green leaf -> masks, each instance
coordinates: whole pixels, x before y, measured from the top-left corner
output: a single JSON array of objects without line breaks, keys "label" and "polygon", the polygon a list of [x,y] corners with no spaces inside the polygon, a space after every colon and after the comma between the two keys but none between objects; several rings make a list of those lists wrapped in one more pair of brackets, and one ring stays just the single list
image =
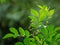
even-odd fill
[{"label": "green leaf", "polygon": [[55,31],[59,31],[60,29],[60,27],[56,27],[55,30]]},{"label": "green leaf", "polygon": [[2,38],[5,39],[12,37],[14,38],[14,35],[9,33],[10,34],[7,34]]},{"label": "green leaf", "polygon": [[55,34],[54,27],[54,25],[49,25],[46,27],[49,32],[50,36],[51,35]]},{"label": "green leaf", "polygon": [[59,42],[60,42],[60,39],[56,40]]},{"label": "green leaf", "polygon": [[9,28],[10,32],[12,32],[13,33],[15,38],[19,35],[17,30],[14,28]]},{"label": "green leaf", "polygon": [[49,25],[48,24],[47,29],[51,31],[53,30],[54,32],[54,25]]},{"label": "green leaf", "polygon": [[54,9],[53,9],[49,11],[48,14],[48,19],[51,18],[51,17],[54,13]]},{"label": "green leaf", "polygon": [[31,42],[30,41],[30,45],[37,45],[35,43]]},{"label": "green leaf", "polygon": [[38,36],[35,36],[35,39],[39,42],[37,43],[41,43],[41,41]]},{"label": "green leaf", "polygon": [[31,24],[32,27],[38,27],[39,23],[39,19],[37,17],[33,16],[29,16],[29,18],[30,18],[32,23]]},{"label": "green leaf", "polygon": [[38,36],[40,39],[44,39],[44,36],[42,34],[38,34]]},{"label": "green leaf", "polygon": [[30,38],[25,38],[24,40],[24,44],[26,45],[30,45]]},{"label": "green leaf", "polygon": [[42,9],[43,7],[44,6],[38,5],[38,7]]},{"label": "green leaf", "polygon": [[22,29],[20,26],[19,31],[21,35],[21,36],[25,36],[25,32],[23,28]]},{"label": "green leaf", "polygon": [[42,28],[41,31],[45,36],[48,36],[48,30],[46,28]]},{"label": "green leaf", "polygon": [[45,41],[43,45],[48,45]]},{"label": "green leaf", "polygon": [[48,14],[48,9],[46,5],[44,5],[40,10],[40,14],[39,19],[40,17],[40,21],[42,21],[46,19]]},{"label": "green leaf", "polygon": [[38,20],[37,17],[33,16],[29,16],[29,18],[33,21],[31,22],[36,22]]},{"label": "green leaf", "polygon": [[28,37],[30,36],[30,34],[28,30],[25,30],[25,36]]},{"label": "green leaf", "polygon": [[53,42],[53,44],[51,45],[57,45],[57,42]]},{"label": "green leaf", "polygon": [[56,40],[60,39],[60,34],[57,34],[55,38],[55,40]]},{"label": "green leaf", "polygon": [[54,30],[54,25],[49,25],[45,28],[48,30],[48,36],[50,36],[46,39],[49,41],[51,41],[53,36],[54,36],[56,32]]},{"label": "green leaf", "polygon": [[30,42],[34,43],[35,45],[36,42],[34,38],[30,38]]},{"label": "green leaf", "polygon": [[21,42],[16,42],[15,45],[25,45]]},{"label": "green leaf", "polygon": [[38,12],[36,10],[32,9],[31,10],[32,15],[39,16]]},{"label": "green leaf", "polygon": [[49,14],[50,16],[54,14],[54,9],[53,9],[49,11]]}]

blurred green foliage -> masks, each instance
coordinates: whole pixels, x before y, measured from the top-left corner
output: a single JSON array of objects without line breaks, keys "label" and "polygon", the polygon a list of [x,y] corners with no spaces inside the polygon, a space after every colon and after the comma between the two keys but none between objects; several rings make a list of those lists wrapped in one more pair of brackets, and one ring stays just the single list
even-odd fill
[{"label": "blurred green foliage", "polygon": [[[36,13],[39,11],[39,7],[37,7],[37,3],[39,5],[47,5],[49,7],[49,11],[51,9],[55,9],[55,12],[52,18],[50,18],[47,22],[48,24],[52,24],[56,26],[60,26],[60,0],[0,0],[0,26],[1,32],[0,30],[1,34],[0,33],[1,37],[3,35],[8,32],[8,28],[12,26],[13,27],[19,28],[18,27],[20,26],[24,28],[25,29],[27,29],[29,27],[30,23],[30,19],[27,17],[32,14],[30,13],[32,8],[33,9],[34,9],[38,11],[36,12],[37,11],[33,12],[37,15],[39,15]],[[4,43],[3,40],[0,42]],[[43,23],[45,24],[45,20]],[[58,32],[60,33],[59,30]],[[4,34],[2,34],[3,32]],[[2,43],[1,45],[3,45]],[[33,11],[34,11],[35,10],[33,10]],[[45,43],[45,42],[44,41],[44,43]]]},{"label": "blurred green foliage", "polygon": [[[29,30],[25,30],[22,28],[20,26],[19,31],[16,30],[15,28],[10,28],[10,32],[12,32],[11,34],[8,33],[8,34],[5,35],[5,36],[3,37],[3,39],[6,39],[11,37],[16,38],[19,36],[19,37],[22,37],[23,38],[24,37],[23,41],[22,42],[16,42],[15,45],[37,45],[38,44],[38,45],[58,45],[59,40],[60,41],[60,33],[59,34],[57,34],[57,31],[60,30],[60,27],[55,27],[53,25],[50,24],[49,26],[46,22],[47,25],[45,27],[43,21],[46,21],[47,20],[48,21],[48,19],[50,19],[54,13],[54,10],[52,9],[52,10],[49,10],[49,8],[46,5],[40,6],[40,5],[38,6],[40,8],[39,13],[37,11],[33,9],[31,10],[31,15],[29,17],[31,19],[31,25],[30,25],[30,29]],[[33,30],[33,28],[36,30]],[[31,32],[28,31],[31,31]],[[40,26],[40,25],[42,25]],[[30,30],[30,29],[32,29]],[[18,33],[18,32],[20,32]],[[33,32],[31,33],[31,32]],[[32,28],[31,27],[32,27]],[[13,33],[13,34],[12,34]]]},{"label": "blurred green foliage", "polygon": [[[51,10],[53,8],[55,9],[55,13],[53,17],[52,20],[49,20],[50,21],[49,24],[53,24],[59,26],[60,24],[59,23],[60,23],[59,19],[60,19],[60,16],[59,15],[60,13],[59,12],[60,12],[60,6],[59,5],[60,3],[59,3],[59,0],[50,0],[49,2],[48,0],[0,0],[0,21],[4,27],[4,25],[13,26],[15,21],[16,22],[16,21],[20,23],[24,24],[30,14],[30,9],[33,8],[38,10],[38,8],[36,7],[37,4],[39,4],[39,5],[48,5]],[[18,16],[17,16],[18,15]],[[24,15],[25,15],[25,16]],[[25,18],[24,18],[25,17]],[[21,20],[21,21],[20,20]],[[54,20],[54,21],[53,21]]]}]

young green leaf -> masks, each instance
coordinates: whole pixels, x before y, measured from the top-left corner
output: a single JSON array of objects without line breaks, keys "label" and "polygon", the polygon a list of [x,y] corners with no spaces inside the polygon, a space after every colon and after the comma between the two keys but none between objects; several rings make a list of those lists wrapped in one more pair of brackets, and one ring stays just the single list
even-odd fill
[{"label": "young green leaf", "polygon": [[34,43],[37,43],[34,41],[37,41],[33,38],[30,38],[30,41]]},{"label": "young green leaf", "polygon": [[7,34],[2,38],[5,39],[12,37],[14,38],[14,35],[10,33],[8,34]]},{"label": "young green leaf", "polygon": [[28,30],[25,30],[25,36],[28,37],[30,36],[30,34]]},{"label": "young green leaf", "polygon": [[44,36],[42,34],[38,34],[38,36],[40,39],[44,39]]},{"label": "young green leaf", "polygon": [[53,42],[53,44],[51,45],[57,45],[57,42]]},{"label": "young green leaf", "polygon": [[35,43],[31,42],[30,41],[30,45],[37,45]]},{"label": "young green leaf", "polygon": [[15,45],[25,45],[21,42],[16,42]]},{"label": "young green leaf", "polygon": [[55,31],[59,31],[60,29],[60,27],[56,27],[55,30]]},{"label": "young green leaf", "polygon": [[38,36],[35,36],[35,38],[40,44],[41,42],[41,41]]},{"label": "young green leaf", "polygon": [[58,39],[57,42],[60,42],[60,39]]},{"label": "young green leaf", "polygon": [[14,28],[9,28],[10,32],[12,32],[13,33],[15,38],[18,36],[18,31]]},{"label": "young green leaf", "polygon": [[35,36],[35,38],[38,42],[39,41],[39,37],[37,36]]},{"label": "young green leaf", "polygon": [[42,28],[41,31],[45,36],[48,36],[48,30],[44,28]]},{"label": "young green leaf", "polygon": [[29,18],[30,18],[32,23],[30,25],[33,27],[38,27],[39,23],[38,24],[39,20],[37,17],[33,16],[29,16]]},{"label": "young green leaf", "polygon": [[53,35],[55,33],[54,30],[54,26],[53,25],[49,25],[46,27],[49,32],[50,35]]},{"label": "young green leaf", "polygon": [[21,36],[25,36],[25,32],[23,28],[22,29],[20,26],[19,31],[21,35]]},{"label": "young green leaf", "polygon": [[30,38],[25,38],[24,40],[24,44],[26,45],[30,45]]},{"label": "young green leaf", "polygon": [[53,9],[49,11],[49,14],[50,16],[54,14],[54,9]]},{"label": "young green leaf", "polygon": [[33,16],[29,16],[29,18],[33,21],[31,22],[36,22],[38,20],[37,17]]},{"label": "young green leaf", "polygon": [[57,34],[55,40],[60,39],[60,34]]},{"label": "young green leaf", "polygon": [[38,16],[38,12],[36,10],[32,9],[31,10],[32,15]]},{"label": "young green leaf", "polygon": [[38,5],[38,7],[42,9],[43,7],[44,6]]},{"label": "young green leaf", "polygon": [[40,21],[42,21],[47,18],[48,12],[48,8],[44,5],[40,10],[40,17],[39,15]]},{"label": "young green leaf", "polygon": [[43,45],[48,45],[45,41]]},{"label": "young green leaf", "polygon": [[49,25],[48,24],[47,29],[52,31],[53,29],[54,31],[54,25]]}]

